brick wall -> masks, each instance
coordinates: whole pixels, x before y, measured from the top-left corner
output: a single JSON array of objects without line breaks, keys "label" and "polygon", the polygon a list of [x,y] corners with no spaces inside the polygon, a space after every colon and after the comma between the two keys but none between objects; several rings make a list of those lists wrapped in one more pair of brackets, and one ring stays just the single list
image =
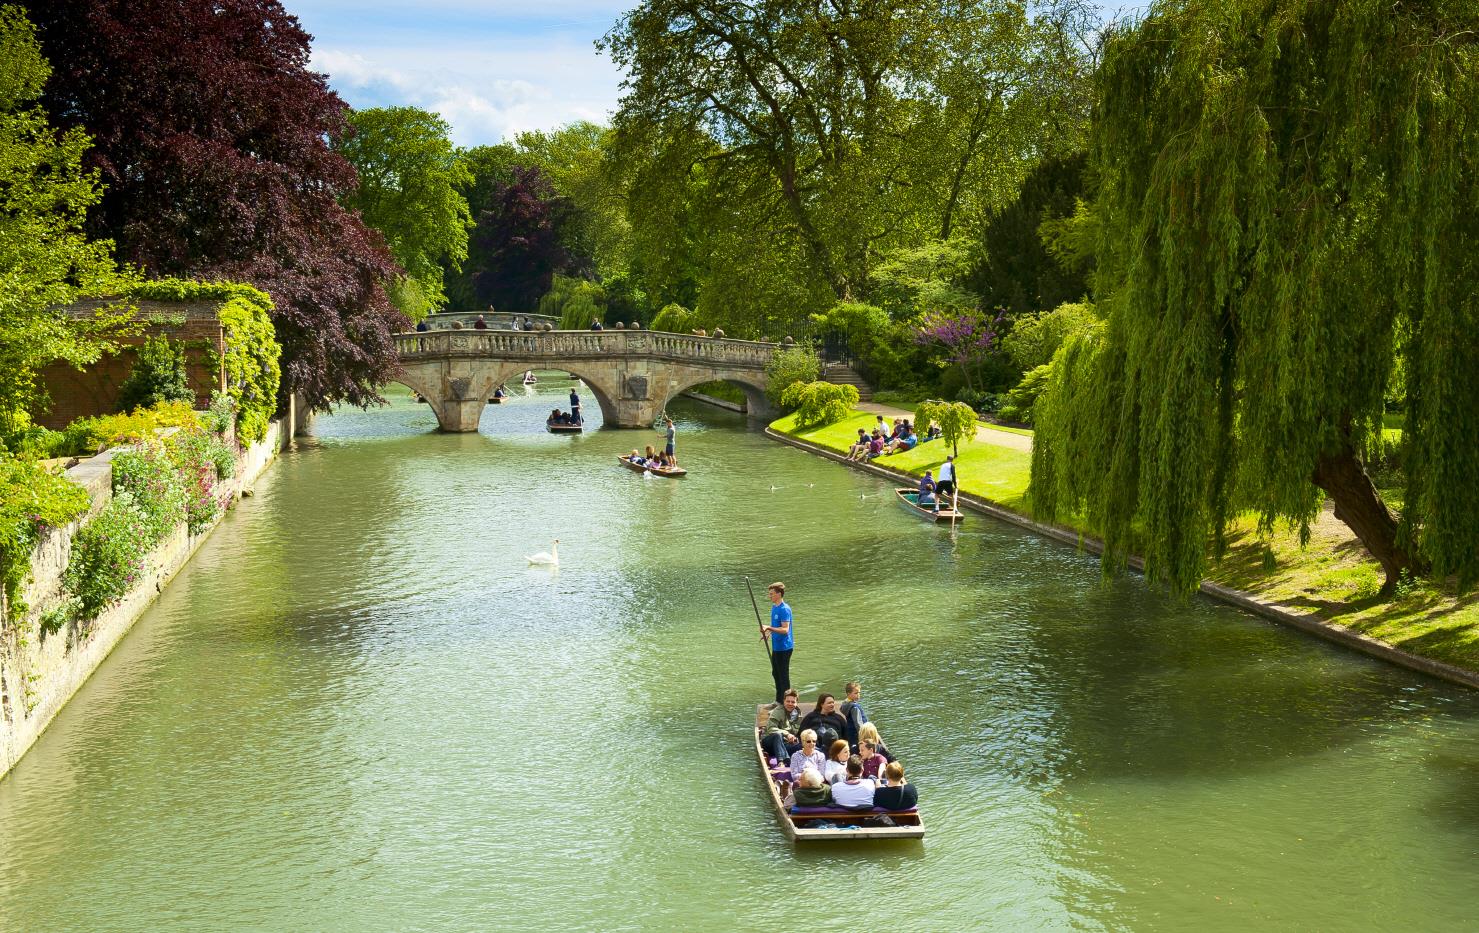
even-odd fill
[{"label": "brick wall", "polygon": [[[218,304],[214,302],[181,303],[142,301],[137,303],[140,318],[147,322],[143,333],[119,340],[120,350],[81,371],[65,364],[53,364],[42,370],[41,379],[51,399],[50,409],[36,418],[38,423],[57,430],[79,417],[113,413],[116,409],[120,387],[131,371],[137,354],[132,348],[142,345],[147,337],[163,334],[172,341],[186,343],[187,374],[191,388],[196,392],[196,409],[208,406],[213,390],[225,390],[224,368],[219,362],[213,371],[206,366],[207,348],[213,348],[219,360],[224,351],[224,332],[217,314]],[[83,302],[67,307],[68,314],[90,315],[100,302]]]}]

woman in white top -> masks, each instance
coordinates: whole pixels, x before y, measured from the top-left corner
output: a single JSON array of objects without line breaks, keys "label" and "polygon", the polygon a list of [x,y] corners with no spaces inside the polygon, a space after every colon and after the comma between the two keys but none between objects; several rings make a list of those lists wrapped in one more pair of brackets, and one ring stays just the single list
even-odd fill
[{"label": "woman in white top", "polygon": [[826,762],[821,752],[816,748],[817,736],[815,730],[807,729],[801,732],[801,748],[792,754],[789,765],[793,781],[798,781],[803,771],[809,768],[815,770],[820,774],[824,770]]},{"label": "woman in white top", "polygon": [[862,777],[863,763],[857,756],[851,756],[846,765],[847,776],[845,780],[832,785],[832,793],[834,805],[851,808],[872,808],[876,785],[873,780]]},{"label": "woman in white top", "polygon": [[846,764],[849,757],[849,747],[845,739],[839,739],[834,741],[829,749],[826,763],[822,775],[828,784],[833,784],[846,779]]}]

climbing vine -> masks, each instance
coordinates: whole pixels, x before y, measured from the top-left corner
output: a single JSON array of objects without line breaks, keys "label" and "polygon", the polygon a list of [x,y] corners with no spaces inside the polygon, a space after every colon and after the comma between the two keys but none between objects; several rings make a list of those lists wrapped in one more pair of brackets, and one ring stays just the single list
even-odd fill
[{"label": "climbing vine", "polygon": [[129,297],[161,301],[220,301],[219,318],[223,326],[225,349],[223,357],[228,391],[236,405],[237,433],[243,443],[252,443],[264,437],[277,403],[277,395],[281,378],[280,351],[270,318],[273,304],[265,293],[249,285],[225,282],[206,283],[175,279],[166,279],[140,283],[129,290]]}]

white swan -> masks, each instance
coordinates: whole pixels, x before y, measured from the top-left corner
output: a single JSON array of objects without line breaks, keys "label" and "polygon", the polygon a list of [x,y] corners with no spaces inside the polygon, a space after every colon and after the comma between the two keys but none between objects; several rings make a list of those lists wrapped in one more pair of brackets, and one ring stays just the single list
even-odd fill
[{"label": "white swan", "polygon": [[560,539],[554,539],[550,552],[546,553],[541,553],[525,557],[530,565],[554,566],[559,566],[559,560],[557,547]]}]

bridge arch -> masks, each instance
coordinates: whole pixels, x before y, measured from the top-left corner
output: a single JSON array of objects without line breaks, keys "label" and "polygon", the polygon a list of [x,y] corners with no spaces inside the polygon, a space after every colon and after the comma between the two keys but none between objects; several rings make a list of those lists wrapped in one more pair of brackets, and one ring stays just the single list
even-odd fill
[{"label": "bridge arch", "polygon": [[659,410],[664,409],[673,399],[697,386],[710,382],[724,382],[741,390],[745,398],[745,412],[753,418],[769,421],[773,419],[776,415],[765,393],[765,381],[763,375],[752,377],[736,374],[714,378],[702,378],[686,377],[675,380],[675,385],[663,400]]}]

